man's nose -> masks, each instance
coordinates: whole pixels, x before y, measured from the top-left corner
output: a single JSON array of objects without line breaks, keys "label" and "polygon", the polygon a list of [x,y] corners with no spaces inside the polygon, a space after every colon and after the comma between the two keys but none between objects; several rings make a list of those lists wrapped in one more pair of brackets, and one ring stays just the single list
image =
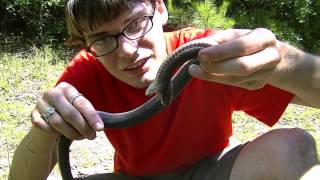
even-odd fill
[{"label": "man's nose", "polygon": [[118,49],[117,49],[119,57],[122,58],[126,58],[130,57],[136,53],[138,49],[138,41],[136,40],[131,40],[122,35],[118,37]]}]

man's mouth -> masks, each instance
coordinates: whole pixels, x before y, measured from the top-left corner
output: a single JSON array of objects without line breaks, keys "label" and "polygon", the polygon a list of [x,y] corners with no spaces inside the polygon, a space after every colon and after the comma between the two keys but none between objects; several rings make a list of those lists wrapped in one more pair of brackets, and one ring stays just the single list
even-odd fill
[{"label": "man's mouth", "polygon": [[125,71],[132,71],[138,69],[139,69],[147,62],[148,58],[144,58],[146,59],[143,59],[139,61],[131,66],[128,67],[123,70]]}]

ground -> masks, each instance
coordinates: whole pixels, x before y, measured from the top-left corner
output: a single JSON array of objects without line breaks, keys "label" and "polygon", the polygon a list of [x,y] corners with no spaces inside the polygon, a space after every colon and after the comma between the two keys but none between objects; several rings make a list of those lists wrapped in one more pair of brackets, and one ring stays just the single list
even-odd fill
[{"label": "ground", "polygon": [[[30,114],[31,110],[46,89],[54,86],[54,83],[68,61],[60,60],[58,56],[71,57],[63,54],[57,54],[54,48],[46,47],[42,49],[34,49],[30,52],[26,53],[9,54],[0,52],[0,148],[0,180],[8,178],[9,170],[14,151],[20,141],[30,128],[31,124],[30,119]],[[84,140],[73,143],[71,147],[71,163],[74,176],[79,176],[97,173],[112,172],[113,168],[113,149],[106,138],[103,133],[98,133],[98,137],[94,141]],[[308,108],[296,105],[290,105],[278,123],[274,128],[287,127],[297,127],[304,128],[313,135],[316,140],[319,154],[320,150],[320,109]],[[253,138],[271,129],[270,128],[240,112],[234,115],[234,133],[236,138],[240,141],[244,142]],[[60,179],[58,167],[56,166],[48,179],[51,180]]]}]

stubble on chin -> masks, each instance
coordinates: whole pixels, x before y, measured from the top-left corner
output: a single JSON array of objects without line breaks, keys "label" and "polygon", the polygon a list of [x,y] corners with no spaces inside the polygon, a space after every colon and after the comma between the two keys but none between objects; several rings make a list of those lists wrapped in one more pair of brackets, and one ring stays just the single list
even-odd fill
[{"label": "stubble on chin", "polygon": [[144,87],[150,86],[149,85],[153,80],[154,82],[155,76],[156,78],[156,73],[154,72],[148,72],[144,74],[141,79],[141,83],[145,86]]},{"label": "stubble on chin", "polygon": [[141,80],[143,82],[148,84],[148,85],[153,81],[154,81],[157,75],[157,73],[161,64],[162,63],[154,63],[152,67],[144,74]]}]

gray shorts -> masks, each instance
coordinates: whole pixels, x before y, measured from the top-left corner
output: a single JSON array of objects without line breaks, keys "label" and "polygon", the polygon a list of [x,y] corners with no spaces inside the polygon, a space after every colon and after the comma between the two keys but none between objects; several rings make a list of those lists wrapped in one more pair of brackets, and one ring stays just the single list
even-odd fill
[{"label": "gray shorts", "polygon": [[[82,179],[91,180],[228,180],[235,160],[240,151],[246,144],[241,144],[229,150],[228,149],[216,155],[207,157],[200,161],[195,165],[189,169],[178,172],[151,176],[137,177],[133,177],[128,175],[124,173],[119,173],[115,174],[113,173],[94,175]],[[76,178],[79,179],[81,178]]]}]

